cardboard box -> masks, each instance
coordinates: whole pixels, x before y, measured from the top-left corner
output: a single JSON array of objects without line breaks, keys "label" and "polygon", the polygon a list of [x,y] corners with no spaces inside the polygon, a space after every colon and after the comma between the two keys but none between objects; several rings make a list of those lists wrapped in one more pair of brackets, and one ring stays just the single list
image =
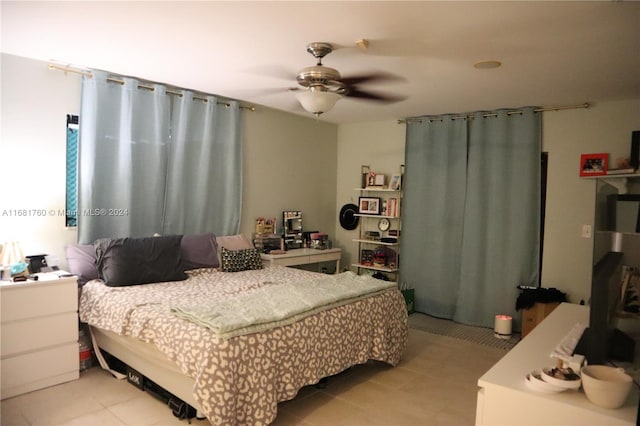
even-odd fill
[{"label": "cardboard box", "polygon": [[551,302],[549,303],[536,303],[533,307],[522,310],[522,321],[521,338],[523,338],[530,332],[561,303],[559,302]]}]

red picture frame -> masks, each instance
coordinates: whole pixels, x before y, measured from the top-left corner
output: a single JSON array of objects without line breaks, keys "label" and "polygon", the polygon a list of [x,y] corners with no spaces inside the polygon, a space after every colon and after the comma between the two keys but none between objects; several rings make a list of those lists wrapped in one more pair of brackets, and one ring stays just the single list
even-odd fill
[{"label": "red picture frame", "polygon": [[607,174],[608,162],[608,153],[594,153],[592,154],[582,154],[580,162],[580,177],[591,176],[601,176]]}]

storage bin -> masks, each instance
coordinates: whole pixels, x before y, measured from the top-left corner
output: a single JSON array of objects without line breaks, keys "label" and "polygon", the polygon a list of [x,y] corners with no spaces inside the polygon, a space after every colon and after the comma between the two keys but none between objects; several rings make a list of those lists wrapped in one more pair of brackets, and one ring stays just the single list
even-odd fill
[{"label": "storage bin", "polygon": [[414,307],[415,296],[414,289],[405,289],[401,291],[404,297],[406,305],[407,305],[407,310],[408,314],[411,314],[415,312]]}]

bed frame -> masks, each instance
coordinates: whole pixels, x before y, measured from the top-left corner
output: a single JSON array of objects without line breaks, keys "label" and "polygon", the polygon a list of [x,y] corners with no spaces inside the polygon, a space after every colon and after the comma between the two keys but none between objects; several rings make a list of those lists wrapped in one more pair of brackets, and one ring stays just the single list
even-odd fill
[{"label": "bed frame", "polygon": [[[175,363],[166,358],[163,353],[150,344],[145,343],[132,337],[121,335],[94,327],[90,327],[94,348],[97,352],[101,349],[109,353],[171,393],[196,409],[198,413],[196,417],[201,418],[205,417],[193,396],[193,389],[195,382],[192,378],[182,373]],[[109,369],[104,366],[101,361],[102,368]]]}]

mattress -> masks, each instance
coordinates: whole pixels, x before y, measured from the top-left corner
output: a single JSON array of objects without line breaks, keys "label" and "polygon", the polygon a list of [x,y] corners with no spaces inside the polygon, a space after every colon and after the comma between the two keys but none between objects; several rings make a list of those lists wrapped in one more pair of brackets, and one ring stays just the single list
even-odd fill
[{"label": "mattress", "polygon": [[354,365],[376,360],[396,366],[406,348],[408,332],[406,306],[401,293],[393,287],[356,298],[348,303],[333,305],[297,319],[293,322],[234,337],[225,337],[204,326],[175,315],[175,306],[193,305],[200,300],[209,303],[242,296],[268,287],[317,280],[320,274],[292,268],[273,266],[266,269],[227,273],[212,269],[192,271],[186,281],[157,283],[125,287],[109,287],[99,280],[90,281],[83,288],[79,307],[80,319],[94,327],[153,345],[185,375],[193,379],[193,397],[202,413],[215,425],[244,424],[268,424],[276,418],[278,402],[294,398],[300,388],[342,371]]}]

